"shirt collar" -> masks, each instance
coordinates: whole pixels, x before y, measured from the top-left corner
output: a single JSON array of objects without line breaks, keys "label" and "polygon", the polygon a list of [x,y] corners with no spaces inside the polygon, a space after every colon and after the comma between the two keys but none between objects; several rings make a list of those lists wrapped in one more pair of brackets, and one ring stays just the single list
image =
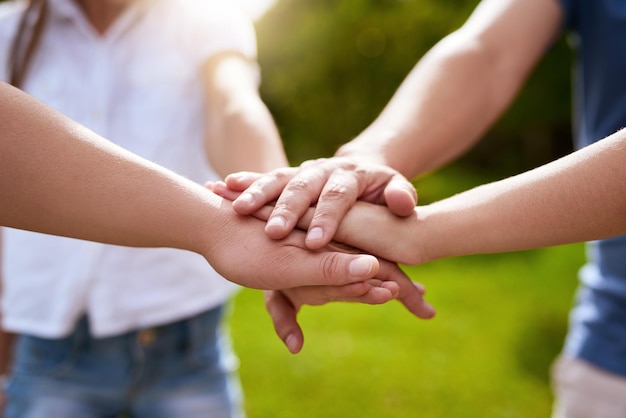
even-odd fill
[{"label": "shirt collar", "polygon": [[[93,34],[93,28],[81,9],[75,0],[47,0],[49,7],[49,17],[59,22],[72,22]],[[134,0],[127,8],[117,19],[109,29],[103,36],[107,38],[118,36],[128,30],[134,24],[143,17],[153,1],[151,0]]]}]

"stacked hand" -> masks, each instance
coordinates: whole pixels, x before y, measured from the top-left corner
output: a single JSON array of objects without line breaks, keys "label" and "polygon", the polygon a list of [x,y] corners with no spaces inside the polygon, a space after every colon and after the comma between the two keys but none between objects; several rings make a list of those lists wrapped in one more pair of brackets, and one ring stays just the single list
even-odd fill
[{"label": "stacked hand", "polygon": [[399,216],[406,216],[412,213],[417,203],[417,194],[412,184],[396,171],[383,165],[359,161],[343,157],[313,160],[304,163],[299,167],[281,168],[265,174],[246,172],[232,174],[225,179],[226,189],[220,187],[214,191],[219,194],[228,191],[242,193],[234,198],[233,207],[239,214],[249,215],[275,200],[274,208],[267,222],[266,232],[269,237],[276,239],[284,238],[294,227],[311,205],[315,205],[315,212],[308,228],[306,244],[311,249],[321,248],[332,240],[341,220],[355,202],[359,200],[387,206],[392,213]]},{"label": "stacked hand", "polygon": [[[403,176],[388,167],[353,161],[346,158],[312,160],[297,168],[278,169],[266,174],[243,172],[230,175],[222,182],[206,184],[212,191],[225,198],[233,201],[233,207],[239,214],[250,215],[266,221],[266,234],[273,239],[286,239],[295,228],[309,230],[304,244],[312,250],[327,249],[354,252],[358,250],[332,241],[343,217],[358,199],[387,206],[395,215],[404,216],[414,213],[417,197],[415,189]],[[303,333],[295,318],[302,305],[321,305],[331,301],[342,301],[377,304],[397,299],[413,314],[424,319],[432,318],[436,312],[423,298],[425,291],[423,285],[411,281],[396,264],[379,258],[380,268],[374,279],[342,286],[317,286],[295,287],[265,292],[266,307],[271,316],[277,333],[293,354],[299,352],[303,344]],[[310,207],[316,202],[315,208]]]}]

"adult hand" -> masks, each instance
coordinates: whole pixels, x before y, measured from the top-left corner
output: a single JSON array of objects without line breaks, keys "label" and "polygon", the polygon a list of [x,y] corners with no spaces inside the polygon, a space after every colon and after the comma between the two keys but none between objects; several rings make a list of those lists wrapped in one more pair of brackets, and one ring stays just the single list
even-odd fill
[{"label": "adult hand", "polygon": [[[435,311],[423,298],[425,290],[421,284],[413,282],[400,270],[396,264],[380,259],[380,267],[375,279],[341,286],[305,286],[295,287],[278,291],[265,291],[267,309],[271,316],[277,333],[292,353],[300,352],[304,341],[302,331],[297,322],[297,314],[302,305],[321,305],[332,301],[355,302],[370,304],[378,304],[387,302],[396,297],[410,312],[419,317],[425,319],[431,318],[435,315]],[[234,199],[240,194],[229,189],[222,183],[206,183],[207,187],[212,190],[224,189],[220,193],[230,199]],[[272,212],[272,206],[265,206],[251,215],[265,221]],[[358,251],[353,247],[343,244],[333,242],[325,248],[335,250],[351,252]],[[310,208],[298,222],[298,228],[305,228],[314,216]]]},{"label": "adult hand", "polygon": [[[393,214],[406,216],[412,213],[417,203],[417,194],[411,183],[398,172],[384,165],[342,157],[307,161],[297,168],[291,167],[278,169],[265,174],[246,172],[235,173],[226,177],[225,184],[232,191],[242,193],[233,201],[233,208],[242,215],[251,214],[270,202],[276,201],[271,215],[268,220],[265,230],[268,236],[274,239],[284,238],[295,227],[298,220],[312,204],[316,204],[315,213],[308,229],[305,246],[312,249],[322,248],[331,241],[343,216],[357,200],[361,200],[387,206]],[[216,189],[216,193],[220,194],[220,189]]]},{"label": "adult hand", "polygon": [[215,269],[230,281],[248,287],[266,290],[282,289],[303,286],[326,285],[339,286],[352,283],[362,282],[376,277],[379,269],[379,260],[371,255],[347,253],[341,249],[328,247],[318,250],[310,250],[304,245],[305,235],[302,231],[295,231],[282,240],[272,240],[263,233],[265,222],[250,216],[240,216],[233,211],[229,201],[222,200],[219,208],[220,216],[208,217],[206,222],[213,224],[206,227],[199,225],[198,239],[202,240],[194,246],[196,252],[203,254]]},{"label": "adult hand", "polygon": [[[272,319],[276,333],[292,354],[296,354],[302,349],[304,342],[304,334],[297,320],[297,314],[303,305],[321,305],[331,301],[355,302],[376,304],[373,298],[365,294],[359,295],[359,291],[355,286],[353,298],[349,296],[347,288],[354,285],[347,285],[342,288],[334,287],[303,287],[264,292],[266,307]],[[382,260],[377,280],[367,281],[372,289],[381,289],[388,285],[395,288],[394,295],[410,312],[422,319],[429,319],[435,316],[435,309],[423,299],[425,288],[420,284],[412,281],[393,263]]]},{"label": "adult hand", "polygon": [[[384,259],[397,263],[412,265],[417,265],[430,260],[427,254],[428,247],[423,244],[423,236],[419,234],[406,234],[406,231],[413,231],[417,229],[418,215],[416,206],[408,216],[400,217],[393,214],[383,206],[357,201],[343,219],[340,225],[335,232],[334,241],[355,248],[359,248],[360,252],[372,254]],[[227,187],[224,182],[207,182],[204,186],[231,202],[235,200],[242,194]],[[309,206],[297,221],[296,228],[303,232],[309,229],[315,213],[315,208]],[[250,214],[256,218],[265,221],[273,214],[274,206],[267,205]],[[428,210],[428,206],[421,206],[418,210],[422,214]],[[403,237],[400,246],[398,242],[398,237]]]}]

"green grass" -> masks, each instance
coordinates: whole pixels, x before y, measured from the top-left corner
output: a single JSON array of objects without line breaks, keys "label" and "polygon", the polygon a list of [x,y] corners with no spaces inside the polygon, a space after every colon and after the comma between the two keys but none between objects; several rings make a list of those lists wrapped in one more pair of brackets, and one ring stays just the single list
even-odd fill
[{"label": "green grass", "polygon": [[296,356],[290,355],[275,335],[269,318],[264,309],[260,292],[246,289],[237,297],[231,323],[235,346],[241,360],[241,376],[246,394],[249,418],[366,417],[549,417],[551,401],[548,378],[548,366],[559,351],[566,328],[567,314],[576,284],[576,271],[583,261],[583,245],[572,245],[512,254],[463,257],[406,269],[413,279],[423,282],[428,287],[428,299],[438,310],[437,318],[424,322],[412,317],[396,302],[381,306],[365,306],[350,304],[332,304],[320,307],[305,307],[299,317],[305,331],[306,342],[303,351]]},{"label": "green grass", "polygon": [[[438,261],[421,266],[405,268],[412,278],[427,285],[428,299],[438,310],[438,317],[427,322],[411,317],[398,302],[375,307],[349,304],[331,304],[320,307],[305,307],[298,317],[305,331],[306,342],[302,353],[292,356],[275,335],[260,292],[246,289],[236,297],[231,324],[235,347],[241,360],[240,374],[246,395],[248,418],[391,418],[549,417],[552,400],[548,376],[549,365],[560,350],[566,329],[568,312],[577,283],[576,272],[584,261],[584,245],[579,244],[524,252],[464,257]],[[419,181],[423,201],[432,201],[490,179],[463,175],[451,170]]]}]

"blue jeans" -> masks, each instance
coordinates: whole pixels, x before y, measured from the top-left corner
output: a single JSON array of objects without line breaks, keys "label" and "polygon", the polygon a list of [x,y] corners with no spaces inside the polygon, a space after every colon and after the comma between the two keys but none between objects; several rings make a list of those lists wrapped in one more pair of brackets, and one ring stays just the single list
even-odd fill
[{"label": "blue jeans", "polygon": [[243,416],[239,383],[235,372],[236,360],[221,330],[222,308],[217,308],[187,320],[107,338],[95,339],[90,337],[87,320],[83,317],[70,337],[59,339],[44,339],[31,336],[20,336],[16,347],[14,369],[6,388],[8,403],[5,414],[7,418],[113,418],[121,416],[132,418],[183,418],[208,417],[231,418]]}]

